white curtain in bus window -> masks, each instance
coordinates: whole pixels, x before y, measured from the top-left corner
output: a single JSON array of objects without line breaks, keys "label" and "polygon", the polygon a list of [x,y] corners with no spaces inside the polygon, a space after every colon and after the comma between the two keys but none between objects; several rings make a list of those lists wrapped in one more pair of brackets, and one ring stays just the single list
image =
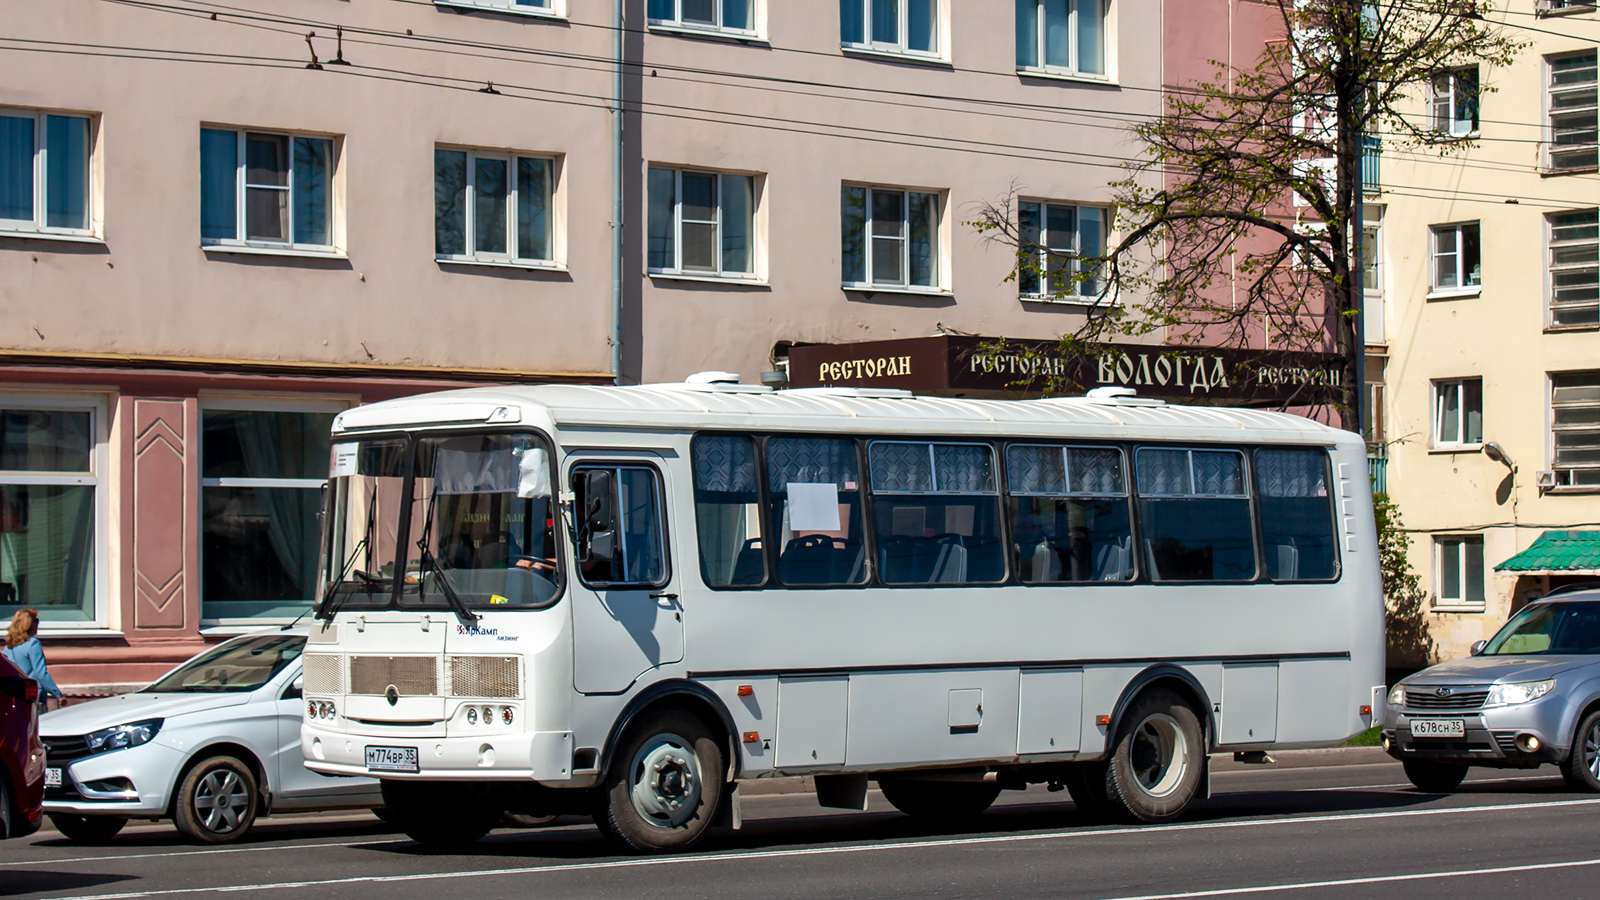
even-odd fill
[{"label": "white curtain in bus window", "polygon": [[1130,580],[1133,576],[1129,501],[1123,482],[1122,452],[1114,448],[1085,448],[1041,445],[1010,445],[1007,449],[1007,475],[1014,557],[1019,576],[1024,583],[1100,582]]},{"label": "white curtain in bus window", "polygon": [[777,573],[779,582],[793,586],[815,586],[861,584],[867,579],[861,517],[861,501],[856,444],[847,439],[771,437],[765,444],[769,502],[767,520],[779,550]]},{"label": "white curtain in bus window", "polygon": [[760,527],[758,483],[753,439],[746,436],[706,434],[695,437],[691,443],[699,551],[702,576],[706,584],[713,587],[753,587],[762,585],[766,580],[765,563]]},{"label": "white curtain in bus window", "polygon": [[1259,449],[1254,457],[1266,570],[1269,578],[1278,581],[1308,581],[1331,580],[1338,576],[1338,565],[1327,453],[1319,449]]},{"label": "white curtain in bus window", "polygon": [[1138,509],[1146,562],[1155,581],[1245,581],[1255,577],[1255,556],[1249,498],[1245,488],[1242,451],[1139,448],[1136,452],[1136,471],[1139,500]]},{"label": "white curtain in bus window", "polygon": [[874,525],[881,578],[890,584],[967,584],[996,583],[1005,579],[1005,552],[1000,539],[1000,498],[996,482],[992,448],[987,445],[919,442],[879,441],[870,444],[869,455],[874,501]]}]

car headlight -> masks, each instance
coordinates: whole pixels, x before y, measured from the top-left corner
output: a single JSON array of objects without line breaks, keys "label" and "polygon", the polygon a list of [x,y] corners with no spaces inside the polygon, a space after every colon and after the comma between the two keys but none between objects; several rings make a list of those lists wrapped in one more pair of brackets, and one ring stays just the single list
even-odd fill
[{"label": "car headlight", "polygon": [[1497,684],[1493,685],[1485,702],[1485,707],[1524,704],[1540,698],[1552,690],[1555,685],[1554,678],[1535,682]]},{"label": "car headlight", "polygon": [[157,734],[163,722],[161,718],[126,724],[99,730],[85,735],[84,740],[90,752],[103,752],[134,747],[147,743]]},{"label": "car headlight", "polygon": [[1405,699],[1405,686],[1402,684],[1398,684],[1390,690],[1387,699],[1387,704],[1396,707],[1403,707]]}]

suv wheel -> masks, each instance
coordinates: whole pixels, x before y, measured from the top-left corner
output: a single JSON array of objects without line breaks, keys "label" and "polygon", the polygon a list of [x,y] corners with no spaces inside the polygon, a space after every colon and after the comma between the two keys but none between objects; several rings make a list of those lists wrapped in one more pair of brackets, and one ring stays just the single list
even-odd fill
[{"label": "suv wheel", "polygon": [[1572,788],[1588,792],[1600,792],[1600,710],[1596,710],[1583,718],[1576,729],[1571,750],[1561,767],[1563,777]]},{"label": "suv wheel", "polygon": [[1403,767],[1407,778],[1421,791],[1432,793],[1450,793],[1461,783],[1467,773],[1468,766],[1455,764],[1441,763],[1424,760],[1404,760]]}]

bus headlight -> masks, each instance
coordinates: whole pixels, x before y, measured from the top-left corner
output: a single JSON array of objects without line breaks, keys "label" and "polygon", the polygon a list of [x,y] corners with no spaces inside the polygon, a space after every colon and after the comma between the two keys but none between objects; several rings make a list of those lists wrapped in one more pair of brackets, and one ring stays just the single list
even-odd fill
[{"label": "bus headlight", "polygon": [[1403,707],[1405,698],[1405,688],[1403,684],[1398,684],[1388,692],[1387,705],[1395,707]]},{"label": "bus headlight", "polygon": [[1519,683],[1497,684],[1492,686],[1483,706],[1487,707],[1517,705],[1531,702],[1542,697],[1552,690],[1555,684],[1554,678],[1541,681]]}]

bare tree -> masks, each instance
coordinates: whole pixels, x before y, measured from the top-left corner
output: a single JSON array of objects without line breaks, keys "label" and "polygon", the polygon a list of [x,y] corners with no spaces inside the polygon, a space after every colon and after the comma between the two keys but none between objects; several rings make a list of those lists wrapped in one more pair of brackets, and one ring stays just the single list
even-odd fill
[{"label": "bare tree", "polygon": [[1164,328],[1169,342],[1222,346],[1334,351],[1346,365],[1338,411],[1349,421],[1364,352],[1357,335],[1362,285],[1353,260],[1359,252],[1360,165],[1367,140],[1379,138],[1388,151],[1454,153],[1471,144],[1415,114],[1415,98],[1439,75],[1461,67],[1505,66],[1522,47],[1493,22],[1494,0],[1269,0],[1281,22],[1281,38],[1267,43],[1254,69],[1234,69],[1216,61],[1212,78],[1169,91],[1162,115],[1130,127],[1141,156],[1125,164],[1128,176],[1112,184],[1116,215],[1114,238],[1105,249],[1083,248],[1081,261],[1041,246],[1037,221],[1020,215],[1015,192],[982,206],[973,227],[1018,251],[1016,277],[1038,282],[1048,294],[1093,297],[1084,325],[1063,339],[1065,353],[1120,336],[1141,336]]}]

